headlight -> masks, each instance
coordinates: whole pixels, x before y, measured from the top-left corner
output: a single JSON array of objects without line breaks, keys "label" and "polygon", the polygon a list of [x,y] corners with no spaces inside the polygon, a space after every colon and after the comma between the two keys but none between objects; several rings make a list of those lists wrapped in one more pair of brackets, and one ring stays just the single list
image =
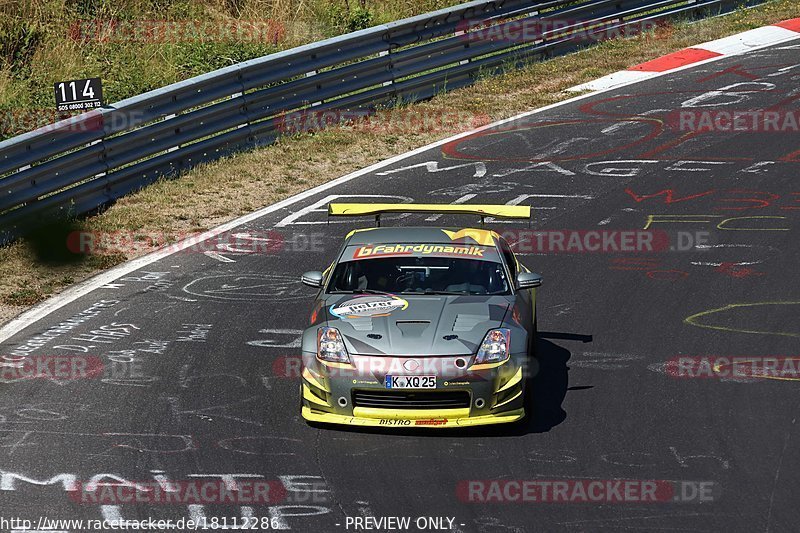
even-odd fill
[{"label": "headlight", "polygon": [[349,363],[350,360],[340,333],[336,328],[328,327],[322,327],[318,329],[318,355],[319,359],[330,362]]},{"label": "headlight", "polygon": [[474,364],[495,363],[504,361],[509,358],[510,342],[510,329],[504,328],[497,328],[489,331],[485,337],[479,349]]}]

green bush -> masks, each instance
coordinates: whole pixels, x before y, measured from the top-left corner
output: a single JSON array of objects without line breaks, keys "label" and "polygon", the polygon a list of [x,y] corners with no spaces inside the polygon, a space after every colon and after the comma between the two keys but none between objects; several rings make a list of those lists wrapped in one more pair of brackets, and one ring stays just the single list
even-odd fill
[{"label": "green bush", "polygon": [[351,32],[365,29],[373,25],[373,14],[367,9],[359,7],[351,11],[347,23],[347,29]]}]

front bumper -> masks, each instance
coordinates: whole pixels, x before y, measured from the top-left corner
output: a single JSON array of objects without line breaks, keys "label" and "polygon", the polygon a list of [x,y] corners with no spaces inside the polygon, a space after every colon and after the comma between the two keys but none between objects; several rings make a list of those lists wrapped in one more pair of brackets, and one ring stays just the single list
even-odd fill
[{"label": "front bumper", "polygon": [[[304,367],[302,373],[302,415],[305,420],[313,422],[362,426],[447,428],[516,422],[525,417],[524,397],[527,354],[515,354],[502,364],[468,366],[463,370],[457,370],[446,357],[429,358],[425,362],[437,362],[437,390],[420,392],[434,395],[457,394],[466,399],[454,409],[435,406],[423,408],[395,402],[390,406],[360,405],[358,392],[376,394],[387,391],[384,385],[386,371],[374,369],[401,368],[407,357],[380,357],[378,361],[367,361],[373,356],[353,356],[354,365],[346,365],[319,361],[314,354],[303,353]],[[420,375],[430,374],[431,370],[419,370]],[[464,359],[464,356],[455,356],[449,359]]]},{"label": "front bumper", "polygon": [[302,415],[305,420],[313,422],[336,424],[364,426],[399,427],[426,427],[445,428],[473,426],[516,422],[525,417],[525,410],[521,408],[517,410],[496,414],[483,415],[454,418],[449,413],[439,412],[426,413],[425,418],[413,419],[404,417],[386,418],[378,418],[363,416],[350,416],[318,411],[304,405],[302,409]]}]

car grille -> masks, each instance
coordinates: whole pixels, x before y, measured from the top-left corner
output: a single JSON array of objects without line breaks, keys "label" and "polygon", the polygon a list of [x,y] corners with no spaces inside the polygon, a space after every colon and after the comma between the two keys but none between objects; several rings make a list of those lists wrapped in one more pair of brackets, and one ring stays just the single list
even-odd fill
[{"label": "car grille", "polygon": [[353,407],[405,409],[444,409],[467,408],[471,405],[469,391],[387,391],[372,389],[374,390],[359,390],[353,391]]}]

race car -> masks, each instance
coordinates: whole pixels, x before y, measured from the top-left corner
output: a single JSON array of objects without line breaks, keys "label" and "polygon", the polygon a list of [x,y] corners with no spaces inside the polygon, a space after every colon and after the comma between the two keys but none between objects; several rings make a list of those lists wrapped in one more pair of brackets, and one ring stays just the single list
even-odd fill
[{"label": "race car", "polygon": [[302,342],[302,418],[313,424],[333,424],[440,428],[516,422],[525,418],[530,370],[533,366],[536,330],[536,289],[543,281],[518,261],[508,243],[496,232],[484,229],[425,227],[380,227],[380,215],[388,213],[441,213],[474,214],[484,218],[530,219],[530,206],[405,204],[328,204],[329,216],[376,216],[378,227],[350,231],[334,261],[325,271],[304,272],[301,283],[319,289]]}]

